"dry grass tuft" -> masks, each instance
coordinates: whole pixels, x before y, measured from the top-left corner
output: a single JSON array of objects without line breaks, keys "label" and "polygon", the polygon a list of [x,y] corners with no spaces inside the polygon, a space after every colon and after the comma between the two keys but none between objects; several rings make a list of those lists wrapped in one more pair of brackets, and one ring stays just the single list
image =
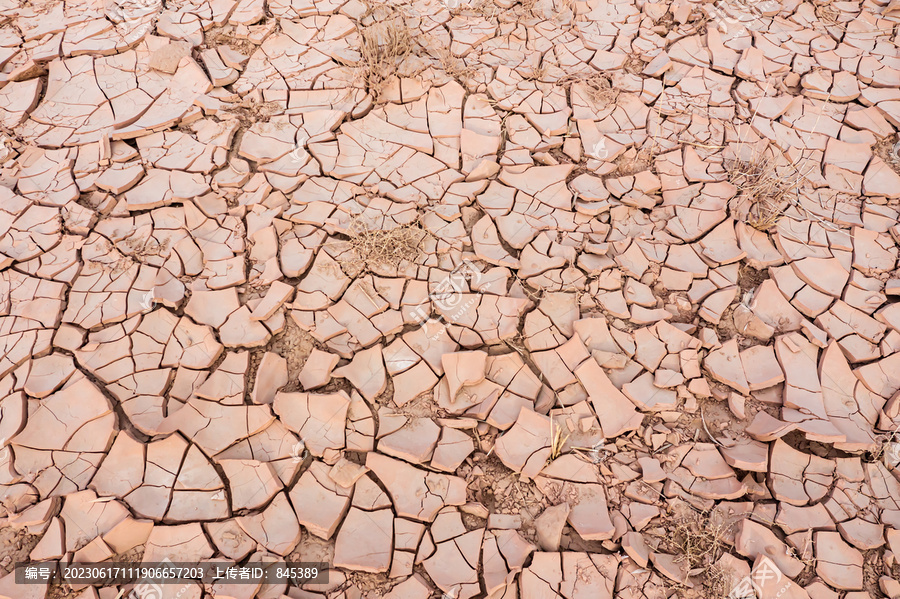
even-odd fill
[{"label": "dry grass tuft", "polygon": [[504,10],[492,0],[455,0],[451,2],[446,2],[449,12],[454,15],[472,15],[481,16],[488,20],[496,18],[500,12]]},{"label": "dry grass tuft", "polygon": [[388,80],[397,74],[403,64],[413,53],[416,45],[414,36],[406,22],[404,15],[397,9],[389,8],[384,11],[387,16],[383,18],[376,12],[376,21],[360,29],[360,41],[359,46],[360,60],[357,66],[358,74],[367,90],[377,103]]},{"label": "dry grass tuft", "polygon": [[248,56],[252,55],[258,46],[247,39],[242,39],[237,36],[234,26],[229,25],[213,27],[204,33],[204,43],[209,48],[214,48],[221,45],[226,45],[230,47],[234,50]]},{"label": "dry grass tuft", "polygon": [[877,445],[875,450],[866,455],[866,461],[871,462],[882,461],[887,468],[891,469],[900,467],[900,425],[891,432],[878,435],[875,438]]},{"label": "dry grass tuft", "polygon": [[828,26],[841,28],[844,26],[842,22],[843,15],[842,11],[836,8],[830,4],[820,4],[815,7],[814,11],[819,20],[825,23],[826,27]]},{"label": "dry grass tuft", "polygon": [[618,96],[619,91],[613,87],[611,77],[603,73],[598,73],[587,73],[567,75],[558,81],[558,84],[567,88],[574,84],[578,84],[583,85],[587,93],[588,99],[599,107],[603,108],[615,102]]},{"label": "dry grass tuft", "polygon": [[655,145],[649,145],[645,143],[644,147],[637,149],[631,147],[613,161],[617,166],[616,170],[609,174],[610,178],[626,176],[630,176],[643,171],[652,170],[658,149]]},{"label": "dry grass tuft", "polygon": [[672,531],[672,540],[692,568],[708,568],[720,557],[727,545],[725,541],[730,525],[711,518],[709,513],[689,512],[675,521]]},{"label": "dry grass tuft", "polygon": [[700,574],[705,589],[710,597],[725,597],[731,589],[733,572],[718,565],[718,561],[726,551],[738,521],[714,516],[709,512],[697,512],[690,509],[676,520],[671,529],[671,534],[667,542],[687,563],[690,571]]},{"label": "dry grass tuft", "polygon": [[739,581],[733,569],[716,564],[707,569],[703,577],[703,587],[706,592],[706,596],[718,599],[728,597],[731,592]]},{"label": "dry grass tuft", "polygon": [[429,49],[436,57],[444,71],[450,77],[463,84],[468,80],[474,77],[477,72],[477,68],[466,63],[464,59],[453,55],[449,48],[445,46],[439,45]]},{"label": "dry grass tuft", "polygon": [[766,231],[775,226],[782,216],[786,207],[806,179],[793,165],[787,164],[776,155],[762,153],[754,155],[750,160],[738,159],[726,164],[730,182],[738,188],[738,195],[731,200],[730,209],[732,216],[761,231]]},{"label": "dry grass tuft", "polygon": [[564,446],[570,435],[566,433],[564,436],[562,427],[559,425],[554,426],[554,421],[551,417],[550,423],[551,433],[551,452],[547,462],[551,462],[558,458],[562,453]]},{"label": "dry grass tuft", "polygon": [[639,55],[635,53],[629,55],[623,66],[623,70],[634,75],[640,75],[647,63],[641,59]]},{"label": "dry grass tuft", "polygon": [[[237,118],[242,128],[247,129],[257,122],[262,121],[267,121],[273,116],[281,113],[285,110],[276,102],[262,102],[251,99],[250,96],[244,98],[241,104],[230,108],[227,112]],[[191,134],[193,131],[189,126],[185,127],[183,125],[181,130]]]},{"label": "dry grass tuft", "polygon": [[413,263],[422,255],[424,241],[431,235],[427,231],[414,224],[402,225],[389,230],[375,229],[369,229],[355,223],[350,227],[349,246],[355,256],[349,260],[357,268],[375,269],[386,266],[395,268],[401,266],[404,262]]},{"label": "dry grass tuft", "polygon": [[524,78],[527,80],[542,81],[547,74],[549,70],[547,63],[540,63],[542,64],[532,66]]},{"label": "dry grass tuft", "polygon": [[883,160],[894,172],[900,174],[900,135],[894,134],[879,139],[873,148],[873,153]]}]

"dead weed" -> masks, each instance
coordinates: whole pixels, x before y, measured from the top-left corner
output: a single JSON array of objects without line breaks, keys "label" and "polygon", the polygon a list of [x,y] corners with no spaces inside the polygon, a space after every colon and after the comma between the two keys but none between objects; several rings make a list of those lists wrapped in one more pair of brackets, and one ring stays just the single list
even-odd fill
[{"label": "dead weed", "polygon": [[468,80],[474,77],[477,71],[476,67],[466,63],[464,59],[453,55],[447,46],[438,46],[431,49],[443,69],[450,77],[463,84]]},{"label": "dead weed", "polygon": [[717,599],[728,597],[735,586],[739,581],[734,570],[715,563],[714,565],[707,569],[703,577],[703,587],[706,592],[706,596]]},{"label": "dead weed", "polygon": [[603,73],[584,73],[568,75],[558,81],[559,85],[568,88],[575,84],[580,84],[586,88],[588,99],[600,108],[604,108],[616,101],[619,91],[613,87],[611,77]]},{"label": "dead weed", "polygon": [[631,74],[638,75],[642,72],[645,67],[645,61],[641,59],[639,55],[635,53],[629,55],[623,66],[623,70]]},{"label": "dead weed", "polygon": [[430,234],[419,226],[415,224],[402,225],[389,230],[377,229],[369,229],[355,222],[350,225],[349,242],[351,253],[354,257],[349,260],[355,268],[373,269],[382,266],[400,267],[404,262],[413,263],[418,259],[422,252],[423,243]]},{"label": "dead weed", "polygon": [[875,439],[876,443],[876,448],[864,456],[865,462],[883,462],[886,467],[890,469],[900,467],[900,425],[892,431],[877,435]]},{"label": "dead weed", "polygon": [[456,15],[471,15],[480,16],[488,20],[492,20],[498,16],[504,10],[492,0],[455,0],[455,2],[446,2],[447,6],[450,13]]},{"label": "dead weed", "polygon": [[711,597],[725,597],[732,586],[733,572],[716,564],[729,546],[728,538],[732,537],[737,521],[714,516],[709,512],[697,512],[690,509],[676,519],[672,525],[669,543],[682,560],[686,561],[691,572],[700,576],[705,589]]},{"label": "dead weed", "polygon": [[373,22],[359,29],[360,40],[358,49],[360,57],[357,67],[357,73],[366,89],[372,96],[374,101],[378,102],[387,82],[398,74],[403,64],[413,53],[416,46],[415,37],[408,25],[401,9],[385,5],[370,6],[370,14],[375,18]]},{"label": "dead weed", "polygon": [[654,163],[654,159],[658,148],[652,145],[645,144],[641,149],[630,148],[615,159],[614,162],[617,166],[616,170],[609,174],[607,178],[613,178],[633,175],[637,173],[649,170],[653,171]]},{"label": "dead weed", "polygon": [[542,62],[541,64],[532,66],[527,73],[524,78],[527,80],[536,81],[542,81],[547,74],[549,70],[548,65]]},{"label": "dead weed", "polygon": [[550,422],[551,436],[551,451],[548,459],[548,463],[553,461],[560,457],[563,451],[564,446],[570,435],[567,433],[564,434],[563,428],[558,423],[555,427],[555,433],[554,430],[554,419],[551,418]]},{"label": "dead weed", "polygon": [[238,38],[235,34],[235,28],[231,25],[213,27],[204,33],[204,43],[209,48],[214,48],[221,45],[226,45],[230,47],[234,50],[246,56],[251,56],[258,46],[258,45],[246,39]]},{"label": "dead weed", "polygon": [[886,136],[878,140],[873,149],[873,153],[880,158],[895,172],[900,174],[900,135],[894,135]]},{"label": "dead weed", "polygon": [[738,188],[738,193],[731,201],[730,209],[732,216],[761,231],[766,231],[775,226],[782,216],[785,209],[805,180],[803,176],[794,165],[788,163],[779,155],[768,152],[761,152],[753,155],[749,160],[737,159],[726,163],[729,181]]},{"label": "dead weed", "polygon": [[[220,116],[229,115],[233,115],[238,121],[242,130],[249,129],[255,122],[266,122],[273,116],[280,114],[284,112],[284,108],[276,102],[265,102],[259,101],[248,96],[243,99],[240,106],[230,106],[227,111],[220,112]],[[235,140],[239,141],[236,136]]]},{"label": "dead weed", "polygon": [[568,22],[574,20],[577,14],[577,4],[576,0],[519,0],[518,4],[514,7],[514,11],[518,8],[525,16],[542,20],[554,20],[562,22]]},{"label": "dead weed", "polygon": [[727,544],[725,539],[730,529],[735,523],[727,523],[719,519],[711,518],[709,513],[694,512],[690,511],[676,520],[672,532],[672,540],[676,545],[680,553],[687,561],[691,568],[707,568],[720,558]]},{"label": "dead weed", "polygon": [[814,11],[817,17],[828,26],[842,26],[841,20],[842,14],[840,10],[829,3],[830,4],[820,4],[815,7]]}]

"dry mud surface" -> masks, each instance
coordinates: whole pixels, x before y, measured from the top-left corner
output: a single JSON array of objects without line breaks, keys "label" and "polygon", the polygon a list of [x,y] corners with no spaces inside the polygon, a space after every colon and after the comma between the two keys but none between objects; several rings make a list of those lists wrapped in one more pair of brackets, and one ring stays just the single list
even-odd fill
[{"label": "dry mud surface", "polygon": [[[897,272],[900,198],[900,2],[556,0],[434,0],[377,4],[364,0],[0,0],[0,597],[11,599],[366,599],[822,598],[900,597],[900,277]],[[13,565],[24,560],[150,563],[173,561],[327,562],[330,582],[297,586],[276,583],[164,585],[145,593],[132,585],[15,584]]]}]

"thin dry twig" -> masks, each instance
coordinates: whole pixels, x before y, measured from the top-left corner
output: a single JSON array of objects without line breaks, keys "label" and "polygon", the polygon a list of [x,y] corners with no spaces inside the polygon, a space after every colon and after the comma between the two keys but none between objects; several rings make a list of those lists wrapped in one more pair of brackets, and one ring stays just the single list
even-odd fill
[{"label": "thin dry twig", "polygon": [[701,420],[705,431],[710,439],[715,443],[720,446],[724,446],[719,440],[714,437],[708,427],[707,423],[705,419],[705,415],[703,407],[701,405]]}]

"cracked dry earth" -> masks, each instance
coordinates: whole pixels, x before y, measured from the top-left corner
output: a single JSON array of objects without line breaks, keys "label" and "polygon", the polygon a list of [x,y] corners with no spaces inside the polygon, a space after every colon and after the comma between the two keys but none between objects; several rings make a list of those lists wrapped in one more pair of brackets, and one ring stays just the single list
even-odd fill
[{"label": "cracked dry earth", "polygon": [[[686,1],[471,0],[368,4],[360,0],[1,1],[0,6],[0,348],[0,575],[19,561],[322,561],[332,565],[328,584],[164,585],[152,599],[428,599],[743,597],[830,598],[900,597],[900,277],[897,273],[900,201],[900,6],[897,1],[711,3]],[[132,586],[17,585],[11,573],[0,579],[0,598],[129,598]],[[764,565],[779,576],[755,576]]]}]

